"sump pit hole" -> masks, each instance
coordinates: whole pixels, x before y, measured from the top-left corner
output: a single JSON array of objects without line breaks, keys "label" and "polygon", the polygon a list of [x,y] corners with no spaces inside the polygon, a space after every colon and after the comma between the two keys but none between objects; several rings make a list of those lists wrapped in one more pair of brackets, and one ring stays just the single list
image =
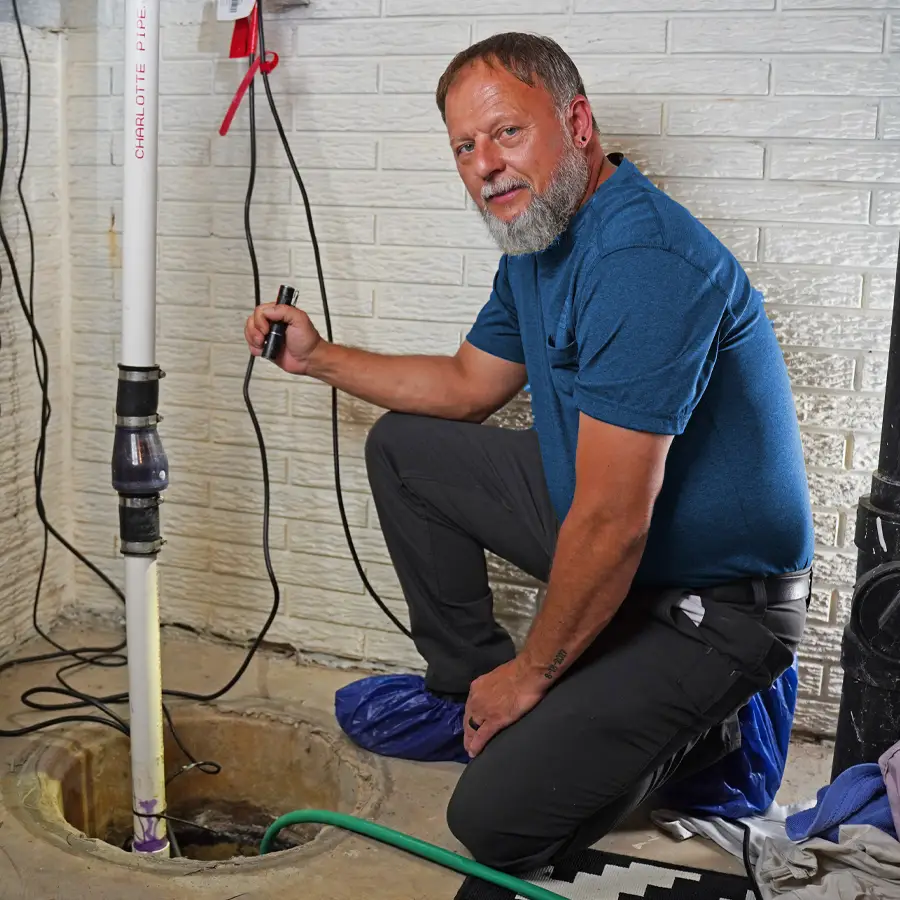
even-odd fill
[{"label": "sump pit hole", "polygon": [[[283,722],[261,717],[208,713],[198,716],[187,712],[175,723],[182,740],[199,759],[215,759],[223,767],[217,775],[194,769],[177,774],[187,761],[167,732],[165,752],[167,777],[166,814],[174,820],[168,823],[182,857],[210,862],[257,855],[266,829],[280,816],[296,809],[320,809],[353,812],[358,804],[360,785],[358,774],[325,733],[303,722]],[[133,826],[129,745],[126,737],[107,733],[82,743],[69,756],[59,779],[63,818],[75,829],[121,850],[130,850]],[[277,851],[296,848],[312,842],[324,826],[305,824],[282,830],[275,845]]]}]

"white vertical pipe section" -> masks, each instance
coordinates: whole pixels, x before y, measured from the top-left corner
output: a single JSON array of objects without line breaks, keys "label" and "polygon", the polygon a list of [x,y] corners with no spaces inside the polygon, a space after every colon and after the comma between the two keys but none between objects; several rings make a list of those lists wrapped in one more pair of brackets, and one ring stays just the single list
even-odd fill
[{"label": "white vertical pipe section", "polygon": [[[160,636],[157,569],[156,557],[135,557],[125,556],[126,628],[129,677],[133,810],[137,813],[162,813],[166,811],[160,652]],[[134,815],[134,853],[168,856],[169,848],[165,821],[159,818]]]},{"label": "white vertical pipe section", "polygon": [[[121,363],[131,367],[153,367],[156,363],[156,287],[160,4],[159,0],[125,0],[125,145],[123,211],[122,333]],[[134,828],[133,848],[136,853],[168,856],[169,846],[165,821],[152,815],[166,812],[160,647],[159,605],[156,557],[125,556],[126,627],[128,652]]]},{"label": "white vertical pipe section", "polygon": [[146,367],[155,366],[158,149],[159,97],[159,0],[126,0],[125,51],[125,148],[123,210],[122,361],[124,365]]}]

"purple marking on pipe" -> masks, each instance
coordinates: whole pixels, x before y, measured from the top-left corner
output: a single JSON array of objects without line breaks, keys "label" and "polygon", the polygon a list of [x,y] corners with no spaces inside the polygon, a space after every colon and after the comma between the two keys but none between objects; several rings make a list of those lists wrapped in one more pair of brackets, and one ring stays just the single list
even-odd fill
[{"label": "purple marking on pipe", "polygon": [[133,851],[139,853],[155,853],[165,849],[168,844],[167,838],[153,838],[151,839],[138,841],[137,839],[133,843]]},{"label": "purple marking on pipe", "polygon": [[[157,829],[163,825],[163,819],[153,817],[146,820],[140,819],[140,834],[135,834],[133,842],[133,852],[153,853],[161,851],[168,845],[168,838],[157,834]],[[152,814],[155,810],[159,800],[152,799],[145,801],[139,801],[137,805],[142,813]]]}]

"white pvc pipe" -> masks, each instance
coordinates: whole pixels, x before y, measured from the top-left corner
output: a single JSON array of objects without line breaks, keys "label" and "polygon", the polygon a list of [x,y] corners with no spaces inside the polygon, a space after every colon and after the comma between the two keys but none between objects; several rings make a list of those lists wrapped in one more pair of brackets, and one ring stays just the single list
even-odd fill
[{"label": "white pvc pipe", "polygon": [[[157,568],[156,558],[125,556],[126,622],[129,680],[133,809],[136,813],[164,813],[166,809],[160,652],[160,637]],[[156,817],[135,815],[133,848],[136,853],[168,856],[169,846],[165,821]]]},{"label": "white pvc pipe", "polygon": [[[125,146],[123,199],[122,320],[121,364],[131,367],[153,367],[156,363],[156,285],[160,4],[159,0],[125,0]],[[134,829],[133,852],[168,856],[169,846],[165,821],[155,816],[166,812],[157,566],[155,557],[125,556],[126,627],[128,653]]]},{"label": "white pvc pipe", "polygon": [[125,53],[125,140],[122,257],[122,362],[128,366],[155,366],[156,306],[157,193],[158,179],[159,74],[159,0],[126,0]]}]

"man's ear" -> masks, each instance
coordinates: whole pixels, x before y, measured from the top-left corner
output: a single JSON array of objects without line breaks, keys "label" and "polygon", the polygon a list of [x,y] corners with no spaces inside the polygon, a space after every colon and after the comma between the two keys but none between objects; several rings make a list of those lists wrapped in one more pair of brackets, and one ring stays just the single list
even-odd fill
[{"label": "man's ear", "polygon": [[589,101],[582,95],[578,95],[570,103],[567,119],[567,123],[570,130],[570,135],[576,147],[586,147],[593,135],[593,117]]}]

